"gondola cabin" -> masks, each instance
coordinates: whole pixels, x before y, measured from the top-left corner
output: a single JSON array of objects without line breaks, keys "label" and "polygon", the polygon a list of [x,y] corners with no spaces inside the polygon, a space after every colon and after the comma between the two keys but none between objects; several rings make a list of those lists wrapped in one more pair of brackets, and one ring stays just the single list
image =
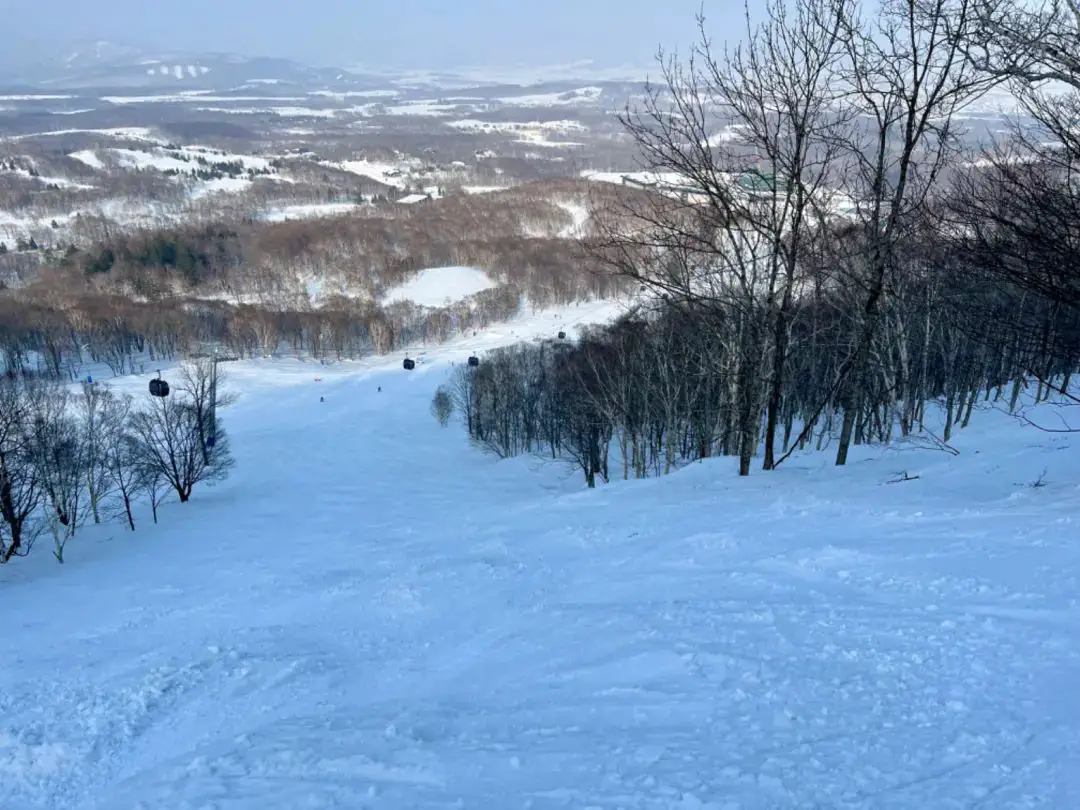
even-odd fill
[{"label": "gondola cabin", "polygon": [[479,364],[479,358],[476,356],[470,356],[467,361],[469,367],[477,367]]},{"label": "gondola cabin", "polygon": [[558,339],[562,340],[566,339],[566,334],[563,330],[558,333]]},{"label": "gondola cabin", "polygon": [[169,394],[169,386],[167,381],[158,378],[150,381],[149,386],[149,391],[152,396],[159,397],[167,397]]},{"label": "gondola cabin", "polygon": [[415,367],[415,361],[409,358],[406,358],[403,363],[403,368],[406,370],[413,370]]}]

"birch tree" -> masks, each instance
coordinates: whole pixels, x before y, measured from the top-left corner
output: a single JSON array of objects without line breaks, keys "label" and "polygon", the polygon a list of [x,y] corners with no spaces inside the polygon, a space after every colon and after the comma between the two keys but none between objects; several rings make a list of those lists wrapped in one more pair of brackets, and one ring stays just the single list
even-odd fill
[{"label": "birch tree", "polygon": [[[714,310],[702,323],[712,323],[738,342],[736,367],[740,473],[746,475],[758,446],[761,410],[766,411],[764,469],[773,468],[801,264],[806,232],[816,224],[826,182],[839,153],[840,134],[849,126],[830,81],[845,55],[842,20],[854,12],[849,0],[797,0],[793,4],[767,3],[764,23],[754,24],[746,12],[746,42],[716,51],[699,17],[700,40],[685,63],[661,56],[662,82],[648,90],[643,106],[622,116],[623,124],[641,151],[644,167],[658,178],[650,198],[620,212],[619,225],[602,232],[602,254],[617,272],[690,309]],[[628,234],[621,223],[634,223]]]},{"label": "birch tree", "polygon": [[82,508],[87,498],[86,475],[88,450],[85,436],[70,409],[70,395],[67,390],[50,386],[36,389],[30,399],[31,415],[29,444],[33,462],[37,467],[47,512],[46,523],[54,541],[53,554],[58,562],[63,563],[66,545],[74,536],[83,519]]},{"label": "birch tree", "polygon": [[890,273],[895,272],[897,245],[911,233],[944,170],[962,153],[953,115],[1001,81],[979,70],[967,57],[966,46],[976,29],[975,5],[981,0],[884,0],[870,21],[853,12],[842,19],[846,60],[836,79],[844,89],[844,104],[859,115],[861,126],[842,145],[845,164],[841,184],[852,204],[851,216],[860,231],[854,253],[844,257],[847,268],[842,283],[859,291],[859,306],[851,325],[851,351],[841,370],[843,379],[839,401],[843,413],[835,464],[845,465],[868,378],[871,350],[889,303]]}]

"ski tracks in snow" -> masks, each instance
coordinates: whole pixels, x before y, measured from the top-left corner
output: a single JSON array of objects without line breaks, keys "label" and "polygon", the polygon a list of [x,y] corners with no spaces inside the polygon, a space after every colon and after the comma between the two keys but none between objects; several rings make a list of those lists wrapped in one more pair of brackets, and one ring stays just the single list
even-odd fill
[{"label": "ski tracks in snow", "polygon": [[[874,477],[852,473],[842,482],[797,468],[739,481],[717,465],[697,465],[668,480],[619,483],[589,493],[527,463],[485,460],[426,417],[428,392],[377,394],[394,404],[375,421],[358,385],[340,384],[343,395],[310,407],[299,390],[267,415],[255,406],[231,423],[240,464],[229,488],[171,513],[132,555],[63,570],[63,590],[27,585],[13,595],[28,618],[11,630],[19,655],[0,675],[0,808],[17,810],[252,810],[268,808],[809,808],[1052,808],[1070,806],[1080,794],[1080,706],[1071,693],[1080,670],[1074,542],[1060,529],[1067,512],[980,490],[977,509],[915,483],[884,489]],[[402,453],[402,434],[425,452]]]}]

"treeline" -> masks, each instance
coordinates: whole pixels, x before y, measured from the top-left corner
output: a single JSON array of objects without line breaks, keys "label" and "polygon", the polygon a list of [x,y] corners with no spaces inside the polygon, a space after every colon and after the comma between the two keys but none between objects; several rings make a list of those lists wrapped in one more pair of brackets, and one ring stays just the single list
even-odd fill
[{"label": "treeline", "polygon": [[[1022,390],[1034,384],[1037,400],[1056,393],[1080,403],[1068,390],[1080,357],[1080,201],[1075,180],[1080,157],[1075,121],[1080,105],[1080,66],[1069,56],[1080,42],[1080,23],[1054,5],[1017,12],[1011,4],[977,0],[887,1],[874,12],[879,28],[863,22],[859,0],[798,0],[781,11],[769,5],[765,23],[748,22],[749,42],[740,49],[715,55],[704,33],[694,63],[663,62],[665,86],[651,88],[641,109],[627,110],[622,122],[659,180],[651,194],[625,199],[601,217],[588,247],[613,275],[634,281],[654,304],[613,326],[591,332],[575,345],[523,346],[486,356],[477,367],[464,367],[434,405],[440,418],[457,409],[474,441],[501,455],[541,452],[580,464],[589,485],[609,477],[609,449],[617,448],[622,476],[666,473],[688,461],[718,454],[737,457],[740,474],[749,474],[756,456],[767,471],[800,447],[835,445],[837,465],[846,463],[851,446],[920,433],[943,448],[986,398],[1015,410]],[[952,116],[1007,81],[1028,117],[973,161]],[[717,104],[740,125],[740,143],[712,137]],[[1038,82],[1051,72],[1072,87],[1066,94],[1043,95]],[[925,422],[928,401],[944,406],[945,424],[938,435]],[[748,148],[763,156],[752,183],[743,183]]]},{"label": "treeline", "polygon": [[137,302],[120,296],[87,296],[54,305],[11,295],[0,298],[0,333],[1,371],[74,382],[86,363],[102,363],[117,375],[142,371],[142,365],[180,357],[201,346],[214,345],[239,358],[273,356],[286,353],[319,361],[353,359],[423,343],[439,343],[511,318],[521,308],[521,294],[513,288],[501,287],[482,292],[454,306],[430,309],[402,302],[383,309],[349,299],[331,300],[317,310],[276,310],[218,301],[173,300],[162,303]]},{"label": "treeline", "polygon": [[[114,239],[90,251],[67,250],[53,263],[28,269],[27,254],[0,255],[0,269],[8,262],[11,289],[0,291],[0,342],[6,369],[19,372],[31,369],[69,380],[86,361],[105,362],[116,375],[137,370],[136,361],[175,357],[197,346],[215,344],[242,358],[286,351],[320,360],[353,358],[422,343],[439,343],[513,317],[525,299],[535,308],[610,297],[628,289],[629,283],[608,273],[572,239],[521,235],[522,230],[558,232],[574,222],[569,212],[550,200],[580,201],[581,183],[569,182],[501,192],[478,207],[472,204],[487,194],[444,200],[417,210],[400,205],[392,217],[351,217],[270,224],[235,222],[177,229],[161,228]],[[402,302],[380,306],[378,296],[428,267],[470,265],[483,268],[498,286],[447,307],[425,308]],[[322,289],[313,303],[308,292],[313,282]],[[34,271],[34,281],[18,283],[19,275]]]},{"label": "treeline", "polygon": [[[610,326],[595,326],[575,342],[549,341],[498,349],[485,355],[477,367],[459,366],[450,384],[435,395],[437,413],[455,411],[477,445],[501,457],[535,453],[579,465],[589,486],[612,477],[638,478],[667,474],[690,462],[714,456],[760,456],[766,425],[763,397],[770,383],[769,357],[745,358],[747,321],[715,310],[694,309],[663,301],[623,317]],[[895,298],[871,347],[872,362],[860,390],[852,444],[885,443],[918,433],[945,448],[956,430],[967,426],[980,402],[1016,411],[1022,390],[1039,401],[1067,388],[1080,360],[1080,311],[1036,296],[1013,295],[987,286],[964,283],[963,274],[972,269],[953,256],[930,263],[922,246],[895,278]],[[843,414],[840,386],[850,351],[850,330],[859,299],[826,282],[823,272],[813,290],[795,303],[776,448],[781,459],[794,450],[825,448],[836,441]],[[927,403],[937,403],[944,411],[943,427],[936,416],[927,427]]]},{"label": "treeline", "polygon": [[233,464],[228,439],[216,410],[228,402],[217,394],[219,381],[214,360],[206,359],[186,362],[167,397],[152,397],[138,405],[132,397],[119,395],[99,383],[84,383],[80,394],[47,379],[9,373],[0,378],[0,564],[28,555],[41,537],[50,536],[54,558],[63,563],[67,545],[84,525],[119,520],[135,531],[135,505],[147,500],[156,524],[159,504],[169,493],[186,503],[197,484],[224,480]]},{"label": "treeline", "polygon": [[354,216],[279,222],[236,221],[184,228],[156,228],[118,235],[66,256],[64,266],[92,278],[95,288],[141,296],[168,293],[196,294],[226,290],[242,296],[272,287],[283,291],[295,289],[298,276],[316,277],[352,295],[375,298],[419,269],[450,265],[470,265],[484,268],[495,280],[527,289],[542,297],[546,287],[554,286],[556,296],[576,296],[582,279],[599,294],[612,283],[605,278],[588,279],[591,260],[582,256],[575,243],[558,236],[572,221],[571,215],[552,200],[557,197],[586,203],[591,195],[629,193],[621,189],[595,190],[582,180],[520,186],[497,194],[457,195],[423,205],[379,207],[361,210]]}]

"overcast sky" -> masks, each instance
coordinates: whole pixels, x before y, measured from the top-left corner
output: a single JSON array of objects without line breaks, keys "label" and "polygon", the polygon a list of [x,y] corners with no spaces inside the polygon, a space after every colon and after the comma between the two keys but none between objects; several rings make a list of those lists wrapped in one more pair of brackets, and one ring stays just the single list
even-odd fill
[{"label": "overcast sky", "polygon": [[[230,51],[250,55],[286,57],[317,65],[368,64],[407,68],[551,64],[588,59],[604,66],[649,66],[658,45],[683,46],[694,37],[695,16],[702,0],[184,0],[175,3],[156,0],[0,0],[7,34],[5,44],[12,56],[41,55],[44,42],[47,49],[67,49],[72,42],[102,39],[164,50]],[[742,6],[731,0],[707,0],[706,9],[714,35],[721,40]]]}]

